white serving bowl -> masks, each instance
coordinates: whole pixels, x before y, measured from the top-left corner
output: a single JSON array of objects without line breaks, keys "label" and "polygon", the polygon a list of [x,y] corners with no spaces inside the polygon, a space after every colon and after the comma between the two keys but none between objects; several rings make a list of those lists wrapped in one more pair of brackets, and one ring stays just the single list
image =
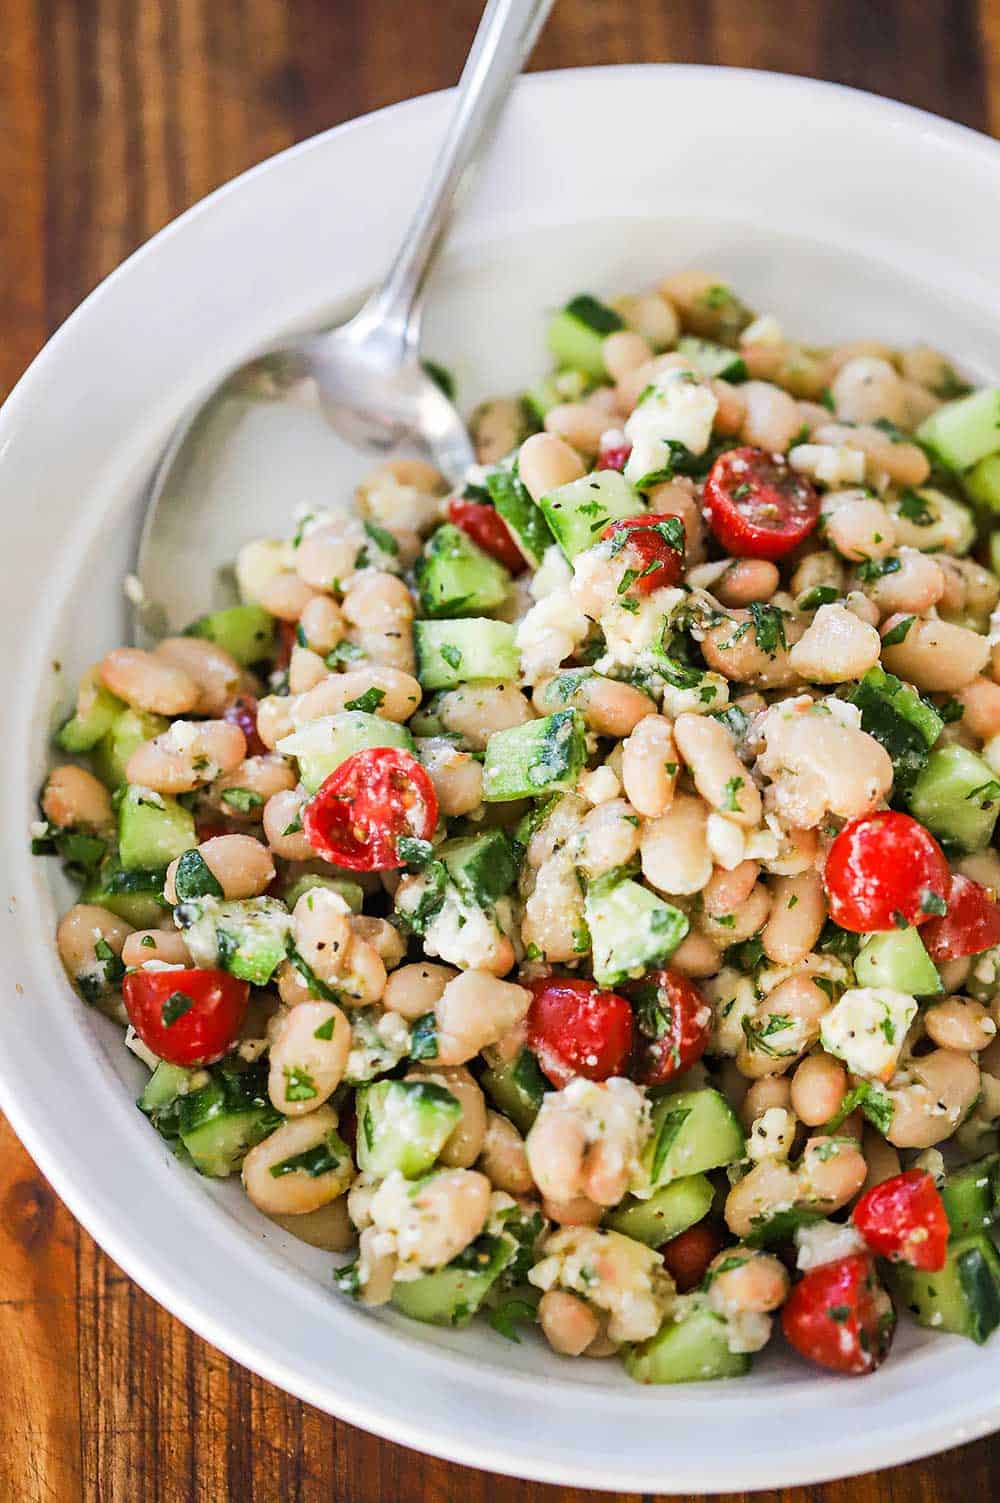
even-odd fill
[{"label": "white serving bowl", "polygon": [[[472,1465],[554,1482],[633,1491],[699,1492],[804,1483],[902,1462],[1000,1427],[1000,1337],[983,1350],[902,1323],[891,1360],[863,1383],[823,1376],[773,1347],[744,1381],[654,1389],[632,1385],[617,1364],[560,1361],[531,1338],[513,1346],[483,1324],[457,1334],[362,1312],[331,1292],[330,1261],[259,1218],[236,1184],[213,1185],[178,1165],[132,1105],[142,1070],[121,1047],[119,1032],[79,1004],[60,970],[52,939],[61,895],[53,864],[30,859],[27,833],[53,722],[79,672],[126,635],[121,579],[130,562],[142,486],[181,409],[263,341],[350,306],[396,244],[443,126],[451,99],[438,94],[389,109],[310,141],[248,173],[181,218],[104,283],[51,341],[0,413],[0,491],[6,528],[0,573],[5,649],[0,666],[0,701],[5,707],[1,812],[6,839],[0,1101],[43,1173],[107,1252],[156,1299],[233,1358],[315,1405],[389,1438]],[[867,336],[942,346],[975,378],[1000,377],[1000,300],[996,295],[996,247],[1000,239],[1000,148],[983,138],[907,108],[839,88],[760,73],[651,65],[532,76],[519,85],[489,168],[462,214],[431,296],[425,350],[458,370],[463,401],[520,384],[543,369],[543,311],[585,287],[600,293],[640,286],[684,264],[712,267],[793,333],[828,341]]]}]

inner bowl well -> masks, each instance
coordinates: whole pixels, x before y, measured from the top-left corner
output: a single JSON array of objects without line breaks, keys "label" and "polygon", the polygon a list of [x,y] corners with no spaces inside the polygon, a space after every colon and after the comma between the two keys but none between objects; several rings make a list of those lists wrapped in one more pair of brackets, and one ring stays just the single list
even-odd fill
[{"label": "inner bowl well", "polygon": [[[330,1261],[260,1218],[236,1185],[211,1185],[178,1165],[132,1105],[143,1070],[121,1047],[119,1030],[82,1008],[63,978],[51,939],[63,894],[53,864],[30,860],[26,837],[52,725],[80,672],[128,633],[120,581],[130,565],[144,486],[171,427],[186,406],[257,346],[290,329],[317,326],[354,303],[399,236],[450,103],[443,94],[411,102],[330,133],[257,168],[183,217],[109,279],[54,338],[0,413],[0,490],[9,532],[0,572],[7,644],[0,679],[8,720],[2,786],[8,894],[0,1023],[0,1100],[27,1146],[73,1211],[122,1266],[177,1315],[231,1355],[314,1404],[391,1438],[471,1464],[554,1481],[619,1489],[704,1491],[800,1483],[907,1459],[995,1427],[1000,1354],[902,1325],[891,1361],[862,1386],[820,1377],[773,1349],[744,1382],[653,1390],[634,1386],[614,1364],[562,1363],[531,1339],[514,1347],[484,1325],[457,1334],[358,1311],[330,1291]],[[1000,378],[1000,321],[990,251],[1000,229],[1000,149],[981,138],[913,111],[829,86],[729,70],[647,67],[537,75],[520,83],[494,153],[435,278],[423,346],[458,374],[461,403],[523,385],[544,369],[544,313],[577,291],[625,291],[685,265],[707,265],[792,333],[824,342],[862,336],[941,346],[975,379]],[[218,557],[259,526],[241,505]],[[267,511],[267,486],[259,487],[252,506]]]}]

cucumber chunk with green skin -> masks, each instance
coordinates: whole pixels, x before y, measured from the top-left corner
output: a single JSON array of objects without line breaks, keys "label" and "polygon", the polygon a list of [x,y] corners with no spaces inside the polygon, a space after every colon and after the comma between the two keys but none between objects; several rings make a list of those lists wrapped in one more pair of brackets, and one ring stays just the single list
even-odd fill
[{"label": "cucumber chunk with green skin", "polygon": [[598,542],[605,528],[613,521],[639,515],[647,510],[638,493],[619,471],[596,471],[559,487],[541,498],[540,507],[558,544],[570,563],[581,552]]},{"label": "cucumber chunk with green skin", "polygon": [[922,1272],[902,1263],[888,1264],[888,1276],[892,1290],[922,1326],[965,1336],[979,1344],[983,1344],[1000,1323],[1000,1256],[990,1238],[982,1231],[954,1240],[949,1244],[945,1267],[937,1272]]},{"label": "cucumber chunk with green skin", "polygon": [[604,1226],[652,1247],[659,1247],[703,1219],[711,1208],[714,1197],[713,1185],[703,1174],[694,1174],[662,1186],[646,1201],[629,1196],[603,1218]]},{"label": "cucumber chunk with green skin", "polygon": [[127,707],[125,703],[110,692],[100,680],[97,669],[93,669],[85,677],[80,686],[77,711],[63,724],[56,737],[57,745],[69,754],[79,754],[91,750],[111,729],[116,719]]},{"label": "cucumber chunk with green skin", "polygon": [[697,372],[706,379],[719,378],[732,382],[744,382],[748,374],[746,364],[741,354],[737,351],[709,340],[686,334],[678,339],[676,348],[678,352],[686,357]]},{"label": "cucumber chunk with green skin", "polygon": [[488,472],[485,478],[485,487],[498,513],[506,524],[516,544],[530,566],[537,570],[547,549],[555,540],[542,512],[518,477],[512,471],[501,468]]},{"label": "cucumber chunk with green skin", "polygon": [[496,1236],[485,1234],[479,1237],[443,1268],[415,1279],[397,1281],[393,1286],[392,1305],[410,1318],[441,1326],[465,1327],[481,1306],[484,1299],[516,1256],[517,1246],[513,1239],[505,1235]]},{"label": "cucumber chunk with green skin", "polygon": [[124,869],[162,869],[196,845],[195,821],[191,813],[170,796],[156,793],[138,786],[129,786],[121,799],[118,812],[119,858]]},{"label": "cucumber chunk with green skin", "polygon": [[588,294],[581,294],[573,299],[559,312],[554,315],[549,323],[547,339],[549,349],[559,366],[581,370],[597,381],[608,379],[603,357],[603,341],[609,334],[625,328],[623,320],[614,310]]},{"label": "cucumber chunk with green skin", "polygon": [[153,927],[159,924],[168,905],[163,895],[164,869],[124,869],[113,853],[101,865],[98,871],[85,885],[81,895],[81,901],[106,908],[137,928]]},{"label": "cucumber chunk with green skin", "polygon": [[314,793],[329,774],[356,752],[373,747],[394,747],[413,752],[412,736],[405,726],[360,710],[346,710],[337,714],[318,718],[282,739],[276,748],[282,755],[295,758],[299,765],[300,780],[307,792]]},{"label": "cucumber chunk with green skin", "polygon": [[952,1238],[957,1238],[983,1231],[993,1224],[1000,1212],[1000,1154],[993,1153],[948,1174],[939,1189],[948,1219]]},{"label": "cucumber chunk with green skin", "polygon": [[698,1381],[743,1376],[751,1369],[748,1354],[729,1352],[726,1323],[705,1306],[697,1306],[679,1321],[667,1320],[657,1334],[645,1342],[625,1348],[624,1365],[630,1376],[640,1383],[661,1384]]},{"label": "cucumber chunk with green skin", "polygon": [[918,776],[906,799],[910,812],[940,839],[970,853],[989,845],[1000,809],[1000,784],[987,762],[965,747],[955,744],[935,750]]},{"label": "cucumber chunk with green skin", "polygon": [[225,969],[235,976],[257,986],[265,986],[286,956],[292,920],[285,906],[275,899],[266,897],[222,901],[210,896],[181,903],[174,910],[175,921],[183,933],[194,963],[200,967]]},{"label": "cucumber chunk with green skin", "polygon": [[533,1052],[524,1046],[512,1062],[485,1068],[480,1077],[480,1085],[500,1112],[508,1117],[523,1136],[529,1132],[540,1109],[544,1095],[552,1088],[541,1071]]},{"label": "cucumber chunk with green skin", "polygon": [[275,650],[275,619],[258,604],[242,604],[203,615],[185,628],[184,635],[208,639],[227,651],[242,666],[247,667],[272,657]]},{"label": "cucumber chunk with green skin", "polygon": [[150,713],[138,712],[126,707],[115,719],[110,728],[93,749],[94,769],[100,779],[113,790],[125,781],[127,764],[132,754],[142,743],[164,733],[170,722],[164,717]]},{"label": "cucumber chunk with green skin", "polygon": [[324,888],[341,896],[353,913],[361,913],[363,907],[364,891],[359,884],[347,878],[329,877],[318,875],[301,876],[291,884],[283,895],[283,900],[289,910],[293,910],[300,897],[309,891],[318,888]]},{"label": "cucumber chunk with green skin", "polygon": [[954,471],[965,471],[984,458],[1000,451],[1000,386],[982,389],[940,407],[923,421],[916,431],[917,440],[928,448],[943,465]]},{"label": "cucumber chunk with green skin", "polygon": [[632,879],[616,880],[612,876],[591,883],[586,894],[584,912],[592,943],[594,978],[600,986],[613,987],[628,979],[636,979],[668,960],[689,930],[689,921],[684,913]]},{"label": "cucumber chunk with green skin", "polygon": [[943,991],[941,979],[915,927],[873,934],[868,937],[855,958],[854,969],[858,985],[864,987],[882,987],[916,996],[931,996]]},{"label": "cucumber chunk with green skin", "polygon": [[980,461],[963,477],[962,483],[964,490],[970,499],[995,511],[1000,511],[1000,453],[988,456]]},{"label": "cucumber chunk with green skin", "polygon": [[261,1061],[265,1068],[255,1067],[239,1074],[213,1070],[210,1082],[198,1090],[179,1097],[177,1103],[177,1124],[180,1140],[199,1172],[210,1177],[224,1178],[236,1170],[248,1150],[264,1139],[284,1120],[268,1100],[266,1061]]},{"label": "cucumber chunk with green skin", "polygon": [[848,702],[860,709],[862,729],[879,741],[892,759],[897,790],[905,793],[926,763],[930,750],[940,736],[944,723],[938,712],[911,687],[895,676],[876,666],[867,671],[848,696]]},{"label": "cucumber chunk with green skin", "polygon": [[508,681],[516,679],[519,671],[519,656],[514,625],[486,618],[463,618],[452,621],[418,621],[414,623],[414,640],[418,680],[426,690],[448,689],[471,680],[489,680]]},{"label": "cucumber chunk with green skin", "polygon": [[146,1084],[138,1102],[139,1108],[145,1114],[151,1116],[171,1105],[181,1096],[189,1093],[191,1080],[196,1072],[185,1067],[174,1065],[161,1059]]},{"label": "cucumber chunk with green skin", "polygon": [[444,1087],[432,1081],[381,1080],[360,1088],[357,1093],[358,1134],[357,1139],[358,1166],[363,1171],[382,1178],[397,1169],[408,1179],[418,1178],[430,1169],[461,1118],[462,1110],[458,1099]]},{"label": "cucumber chunk with green skin", "polygon": [[637,1198],[647,1201],[656,1189],[675,1180],[724,1166],[745,1156],[745,1139],[742,1127],[725,1097],[712,1088],[661,1095],[653,1104],[650,1136],[642,1155],[640,1182],[629,1187]]},{"label": "cucumber chunk with green skin", "polygon": [[441,619],[488,613],[503,604],[511,586],[511,575],[507,569],[474,543],[467,534],[453,524],[447,523],[436,529],[426,544],[414,570],[421,608],[426,616]]},{"label": "cucumber chunk with green skin", "polygon": [[483,797],[486,802],[507,802],[527,798],[536,798],[555,791],[570,791],[574,786],[586,761],[586,734],[584,720],[577,710],[567,709],[491,735],[486,748],[483,778]]},{"label": "cucumber chunk with green skin", "polygon": [[436,858],[443,862],[451,878],[462,893],[478,906],[487,909],[510,891],[517,879],[518,869],[511,842],[502,830],[490,830],[480,835],[456,838],[445,842],[435,850]]}]

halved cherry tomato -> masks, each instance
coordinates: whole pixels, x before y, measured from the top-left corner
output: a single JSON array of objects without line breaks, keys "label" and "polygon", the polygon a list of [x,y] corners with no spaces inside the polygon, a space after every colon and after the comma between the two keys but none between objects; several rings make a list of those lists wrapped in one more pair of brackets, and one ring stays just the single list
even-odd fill
[{"label": "halved cherry tomato", "polygon": [[904,813],[881,811],[852,820],[836,837],[828,854],[824,877],[831,919],[842,928],[861,934],[926,923],[944,905],[952,881],[948,862],[938,842],[922,824]]},{"label": "halved cherry tomato", "polygon": [[742,447],[726,451],[714,462],[704,485],[704,501],[710,528],[726,552],[734,556],[777,560],[791,551],[813,531],[819,518],[819,496],[809,480],[795,472],[781,455],[769,454],[758,448]]},{"label": "halved cherry tomato", "polygon": [[786,1339],[801,1355],[823,1367],[842,1373],[860,1375],[874,1372],[888,1353],[895,1325],[895,1314],[892,1303],[878,1279],[873,1257],[863,1253],[834,1260],[809,1270],[794,1287],[782,1311],[782,1326]]},{"label": "halved cherry tomato", "polygon": [[269,751],[257,732],[257,718],[258,702],[255,696],[248,694],[242,694],[225,707],[222,718],[228,722],[236,725],[243,731],[247,746],[246,757],[264,755]]},{"label": "halved cherry tomato", "polygon": [[708,1043],[712,1014],[710,1005],[694,984],[679,972],[669,969],[650,971],[642,980],[626,986],[626,993],[633,1005],[637,1032],[632,1071],[635,1079],[646,1085],[660,1084],[689,1068],[703,1053]]},{"label": "halved cherry tomato", "polygon": [[528,1013],[528,1042],[537,1055],[541,1070],[560,1089],[577,1075],[599,1082],[623,1073],[633,1042],[633,1014],[628,1002],[617,993],[601,990],[594,981],[570,977],[548,977],[532,983],[533,1000]]},{"label": "halved cherry tomato", "polygon": [[448,519],[461,529],[482,549],[515,573],[523,572],[526,562],[503,519],[492,505],[455,496],[448,504]]},{"label": "halved cherry tomato", "polygon": [[940,1271],[945,1265],[950,1226],[942,1199],[931,1175],[925,1171],[914,1168],[875,1185],[858,1200],[852,1212],[852,1221],[874,1254],[929,1272]]},{"label": "halved cherry tomato", "polygon": [[947,900],[947,913],[932,919],[925,927],[922,939],[932,959],[939,963],[981,953],[1000,944],[1000,904],[994,900],[987,888],[964,875],[953,874]]},{"label": "halved cherry tomato", "polygon": [[701,1284],[709,1264],[725,1244],[725,1239],[719,1229],[711,1223],[703,1221],[687,1229],[666,1243],[660,1250],[664,1265],[674,1280],[679,1293],[686,1293]]},{"label": "halved cherry tomato", "polygon": [[600,450],[595,466],[595,470],[612,470],[623,471],[632,450],[632,445],[627,442],[619,445],[612,445],[605,449]]},{"label": "halved cherry tomato", "polygon": [[408,856],[399,854],[397,841],[406,838],[428,841],[438,821],[438,801],[431,779],[416,758],[406,751],[390,747],[372,747],[356,752],[328,775],[313,798],[303,807],[303,831],[318,856],[339,866],[358,871],[390,870],[404,865]]},{"label": "halved cherry tomato", "polygon": [[193,968],[177,970],[150,971],[140,970],[127,973],[122,982],[123,1001],[130,1021],[143,1043],[160,1058],[179,1066],[207,1065],[221,1058],[232,1047],[246,1014],[250,985],[222,970]]},{"label": "halved cherry tomato", "polygon": [[612,542],[616,557],[632,577],[624,589],[619,586],[619,594],[646,595],[657,589],[674,585],[681,576],[684,566],[684,526],[676,516],[651,513],[617,520],[608,525],[601,534],[601,538]]}]

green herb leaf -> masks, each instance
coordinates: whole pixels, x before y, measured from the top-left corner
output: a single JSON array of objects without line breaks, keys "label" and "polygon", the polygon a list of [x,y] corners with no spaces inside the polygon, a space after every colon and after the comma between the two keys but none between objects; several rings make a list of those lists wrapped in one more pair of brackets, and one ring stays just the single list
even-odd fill
[{"label": "green herb leaf", "polygon": [[914,615],[905,616],[900,622],[881,638],[883,647],[897,645],[903,642],[916,619]]},{"label": "green herb leaf", "polygon": [[749,608],[757,646],[770,657],[774,657],[779,650],[785,650],[787,646],[784,624],[784,613],[776,606],[753,601]]},{"label": "green herb leaf", "polygon": [[314,1080],[303,1068],[296,1066],[284,1067],[285,1087],[285,1097],[290,1102],[298,1102],[315,1099],[318,1093]]},{"label": "green herb leaf", "polygon": [[161,1021],[165,1027],[171,1027],[191,1010],[195,1000],[185,993],[180,991],[175,991],[163,1003],[161,1009]]},{"label": "green herb leaf", "polygon": [[373,685],[360,696],[345,703],[345,710],[354,711],[359,711],[370,714],[375,714],[386,698],[386,691]]},{"label": "green herb leaf", "polygon": [[506,1301],[492,1312],[489,1319],[493,1329],[506,1339],[519,1344],[520,1338],[515,1329],[518,1323],[533,1323],[535,1319],[535,1307],[525,1299],[513,1298]]},{"label": "green herb leaf", "polygon": [[253,810],[262,806],[264,802],[263,796],[254,790],[241,787],[225,788],[220,795],[220,801],[229,807],[245,815],[250,814]]},{"label": "green herb leaf", "polygon": [[438,1053],[436,1016],[433,1011],[421,1015],[416,1019],[411,1029],[409,1054],[412,1060],[435,1059]]},{"label": "green herb leaf", "polygon": [[458,671],[461,665],[463,656],[461,651],[456,645],[449,643],[443,643],[440,647],[440,652],[441,656],[444,660],[453,670]]}]

